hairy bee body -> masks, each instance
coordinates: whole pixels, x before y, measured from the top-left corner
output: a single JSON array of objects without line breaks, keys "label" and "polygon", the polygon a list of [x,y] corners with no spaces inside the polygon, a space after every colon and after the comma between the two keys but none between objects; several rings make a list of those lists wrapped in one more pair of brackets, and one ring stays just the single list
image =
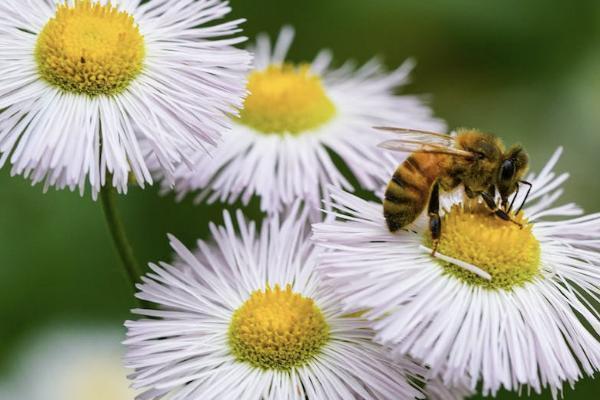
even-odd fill
[{"label": "hairy bee body", "polygon": [[[428,204],[435,215],[440,204],[436,198],[432,206],[432,196],[438,197],[437,190],[449,191],[462,184],[468,197],[473,197],[489,193],[497,188],[505,204],[508,195],[514,192],[517,184],[527,169],[527,156],[520,146],[513,146],[507,153],[499,137],[471,129],[463,129],[451,140],[454,144],[452,148],[435,147],[413,152],[395,171],[386,189],[383,204],[384,214],[389,230],[393,232],[403,228],[412,223],[425,209]],[[431,195],[435,185],[436,193]],[[510,176],[505,172],[510,169]]]},{"label": "hairy bee body", "polygon": [[390,231],[396,231],[410,224],[422,213],[429,201],[432,187],[437,178],[446,175],[451,163],[450,156],[445,154],[413,153],[397,168],[387,186],[383,203],[384,215]]}]

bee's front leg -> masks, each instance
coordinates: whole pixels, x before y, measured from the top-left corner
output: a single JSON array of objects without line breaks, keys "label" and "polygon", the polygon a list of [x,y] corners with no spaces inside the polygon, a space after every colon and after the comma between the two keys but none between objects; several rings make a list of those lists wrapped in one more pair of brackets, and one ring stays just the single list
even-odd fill
[{"label": "bee's front leg", "polygon": [[464,185],[464,193],[465,195],[463,199],[463,205],[465,209],[466,210],[471,211],[477,209],[478,205],[477,198],[479,194],[475,192],[468,187]]},{"label": "bee's front leg", "polygon": [[442,222],[439,213],[440,204],[439,201],[439,183],[437,180],[433,186],[428,206],[428,214],[430,219],[429,223],[429,227],[432,239],[433,245],[432,256],[434,256],[437,250],[441,236]]},{"label": "bee's front leg", "polygon": [[503,210],[498,207],[494,199],[490,194],[486,192],[482,192],[481,195],[485,203],[494,215],[506,221],[509,221],[517,225],[522,229],[523,225],[517,221],[511,218],[509,214]]}]

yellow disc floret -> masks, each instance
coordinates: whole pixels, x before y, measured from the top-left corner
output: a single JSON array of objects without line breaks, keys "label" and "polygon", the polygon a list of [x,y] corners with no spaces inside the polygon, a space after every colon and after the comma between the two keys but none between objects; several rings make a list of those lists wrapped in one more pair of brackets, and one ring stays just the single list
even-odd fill
[{"label": "yellow disc floret", "polygon": [[334,105],[327,95],[319,77],[311,72],[309,66],[304,65],[298,67],[288,64],[282,65],[272,65],[264,70],[252,72],[249,77],[248,86],[249,94],[240,113],[240,122],[257,130],[264,133],[287,133],[298,134],[318,127],[330,120],[335,114],[336,110]]},{"label": "yellow disc floret", "polygon": [[312,300],[292,291],[289,284],[285,290],[276,285],[273,290],[269,287],[264,291],[255,291],[250,297],[233,315],[229,330],[229,343],[232,353],[239,361],[246,362],[258,368],[276,370],[286,370],[303,365],[316,355],[329,338],[329,327],[321,311]]},{"label": "yellow disc floret", "polygon": [[[444,215],[442,222],[442,234],[438,249],[440,253],[460,260],[476,266],[489,273],[492,278],[490,282],[458,266],[440,261],[447,273],[467,283],[484,287],[490,289],[503,289],[507,290],[530,281],[540,273],[540,243],[533,234],[532,227],[522,215],[512,216],[522,227],[512,222],[503,220],[491,214],[489,210],[482,207],[466,210],[463,206],[454,205],[449,212]],[[430,244],[431,238],[427,237],[426,242]]]},{"label": "yellow disc floret", "polygon": [[124,90],[142,70],[145,53],[144,39],[131,15],[112,6],[110,2],[105,5],[87,0],[76,0],[72,7],[65,3],[58,5],[55,16],[47,22],[38,37],[35,52],[39,73],[44,80],[66,91],[92,96],[117,94]]}]

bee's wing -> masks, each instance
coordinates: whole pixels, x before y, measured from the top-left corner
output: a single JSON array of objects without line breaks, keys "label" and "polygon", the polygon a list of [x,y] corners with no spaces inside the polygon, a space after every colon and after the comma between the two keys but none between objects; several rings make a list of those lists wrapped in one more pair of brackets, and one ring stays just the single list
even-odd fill
[{"label": "bee's wing", "polygon": [[472,157],[476,155],[471,152],[440,144],[434,143],[425,143],[420,141],[399,139],[397,140],[391,140],[380,143],[379,147],[393,151],[413,153],[413,152],[430,153],[445,154],[464,157]]},{"label": "bee's wing", "polygon": [[455,145],[455,137],[450,135],[428,131],[404,128],[388,127],[374,127],[374,129],[390,132],[398,134],[398,139],[389,140],[379,144],[379,147],[394,151],[405,152],[418,152],[444,154],[465,157],[471,157],[475,155],[468,151],[456,148]]},{"label": "bee's wing", "polygon": [[396,133],[400,135],[402,140],[407,140],[413,142],[417,142],[442,145],[448,147],[452,147],[455,141],[455,137],[447,134],[433,132],[421,130],[405,128],[389,127],[378,126],[373,128],[375,129],[387,132]]}]

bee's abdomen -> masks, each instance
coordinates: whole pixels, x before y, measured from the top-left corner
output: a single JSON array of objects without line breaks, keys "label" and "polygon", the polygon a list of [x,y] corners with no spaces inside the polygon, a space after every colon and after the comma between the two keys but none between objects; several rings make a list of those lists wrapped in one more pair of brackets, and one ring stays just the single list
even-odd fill
[{"label": "bee's abdomen", "polygon": [[419,159],[411,155],[406,161],[397,168],[386,189],[383,204],[384,214],[389,230],[393,232],[403,228],[414,221],[421,213],[425,207],[433,180],[426,176],[427,171],[422,166]]}]

